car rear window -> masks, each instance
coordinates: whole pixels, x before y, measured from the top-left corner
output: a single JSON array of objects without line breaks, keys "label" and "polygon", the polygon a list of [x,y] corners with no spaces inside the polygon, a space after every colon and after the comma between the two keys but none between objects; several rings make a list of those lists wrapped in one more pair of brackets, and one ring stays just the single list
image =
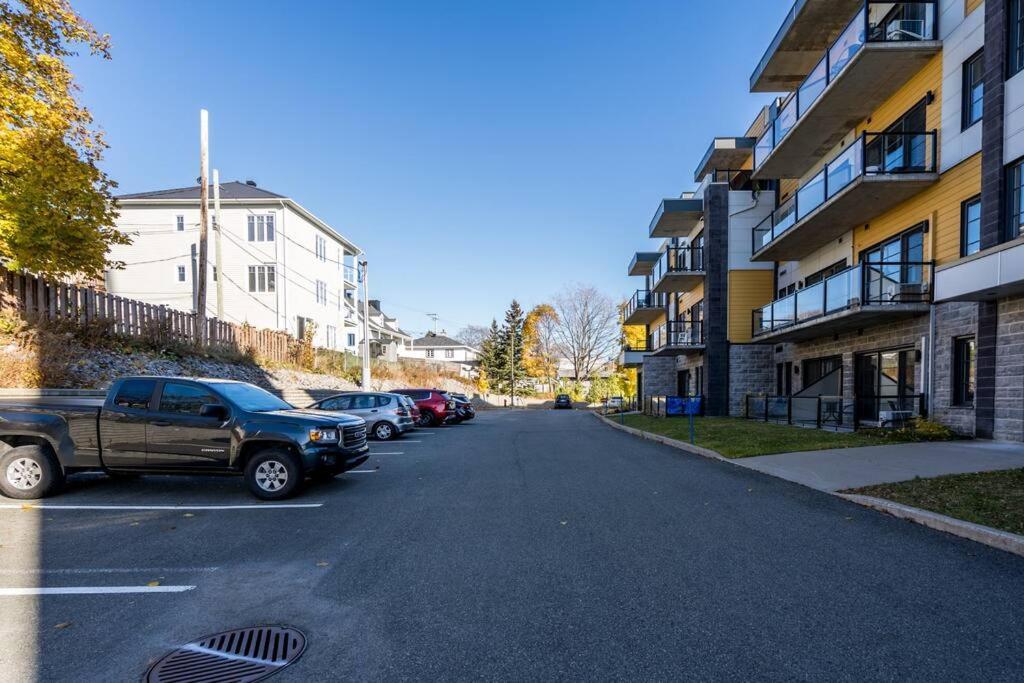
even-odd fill
[{"label": "car rear window", "polygon": [[121,384],[114,399],[114,405],[124,408],[143,410],[147,409],[151,397],[155,388],[156,384],[155,380],[145,379],[134,379],[132,380],[127,380]]},{"label": "car rear window", "polygon": [[414,390],[401,390],[397,392],[408,396],[415,401],[425,400],[430,397],[430,391]]},{"label": "car rear window", "polygon": [[388,396],[377,396],[377,406],[382,407],[390,405],[392,401],[392,398]]}]

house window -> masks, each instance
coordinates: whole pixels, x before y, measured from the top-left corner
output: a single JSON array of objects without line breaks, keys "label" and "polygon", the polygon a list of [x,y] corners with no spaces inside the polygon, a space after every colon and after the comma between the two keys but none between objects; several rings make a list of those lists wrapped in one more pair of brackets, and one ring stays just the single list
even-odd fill
[{"label": "house window", "polygon": [[961,406],[972,406],[974,402],[976,383],[976,342],[973,336],[954,339],[954,366],[953,389],[953,404]]},{"label": "house window", "polygon": [[319,261],[326,261],[326,252],[327,246],[325,238],[319,235],[315,235],[315,254]]},{"label": "house window", "polygon": [[426,358],[430,358],[430,359],[434,358],[434,349],[427,349],[425,353]]},{"label": "house window", "polygon": [[275,235],[274,214],[267,214],[265,215],[248,215],[247,220],[248,234],[247,232],[248,241],[253,242],[265,242],[274,241]]},{"label": "house window", "polygon": [[326,282],[321,281],[317,279],[316,283],[316,303],[323,305],[326,305],[327,301],[327,286]]},{"label": "house window", "polygon": [[336,327],[329,324],[326,328],[326,333],[327,347],[332,349],[336,348],[337,344],[337,334]]},{"label": "house window", "polygon": [[1008,196],[1010,203],[1008,215],[1009,221],[1004,232],[1003,241],[1013,240],[1021,235],[1021,228],[1024,221],[1024,193],[1022,193],[1022,184],[1024,184],[1024,158],[1009,165],[1007,172]]},{"label": "house window", "polygon": [[966,256],[980,251],[981,201],[980,195],[962,203],[961,216],[961,256]]},{"label": "house window", "polygon": [[218,267],[214,266],[212,268],[212,279],[215,283],[216,282],[218,277],[217,268]]},{"label": "house window", "polygon": [[185,219],[183,215],[176,215],[176,230],[180,232],[185,231]]},{"label": "house window", "polygon": [[1008,0],[1008,71],[1007,78],[1011,77],[1024,69],[1024,0]]},{"label": "house window", "polygon": [[981,120],[983,113],[984,83],[983,62],[983,51],[978,51],[963,64],[963,93],[961,116],[962,128],[965,130]]},{"label": "house window", "polygon": [[258,266],[249,266],[248,271],[249,280],[248,283],[250,292],[274,292],[276,287],[276,277],[275,266],[271,265],[260,265]]},{"label": "house window", "polygon": [[449,359],[453,359],[454,357],[454,350],[452,349],[446,349],[445,352],[445,358]]},{"label": "house window", "polygon": [[353,333],[349,333],[347,336],[347,345],[353,348],[356,344],[356,335]]},{"label": "house window", "polygon": [[177,268],[177,278],[179,282],[186,282],[186,267],[180,264]]}]

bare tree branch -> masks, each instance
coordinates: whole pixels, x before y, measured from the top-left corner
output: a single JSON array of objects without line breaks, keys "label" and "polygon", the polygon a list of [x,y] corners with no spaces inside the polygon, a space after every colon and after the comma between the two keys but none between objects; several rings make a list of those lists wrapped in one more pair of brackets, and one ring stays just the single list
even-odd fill
[{"label": "bare tree branch", "polygon": [[554,307],[558,317],[554,324],[553,334],[560,353],[571,362],[577,380],[587,378],[612,359],[617,352],[620,339],[617,308],[611,299],[592,286],[574,285],[565,289],[555,298]]}]

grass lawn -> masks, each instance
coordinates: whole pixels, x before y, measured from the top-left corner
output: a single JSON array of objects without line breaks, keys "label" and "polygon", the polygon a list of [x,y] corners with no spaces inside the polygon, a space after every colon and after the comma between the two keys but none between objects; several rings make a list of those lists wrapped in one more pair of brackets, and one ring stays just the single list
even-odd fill
[{"label": "grass lawn", "polygon": [[[881,445],[900,441],[889,437],[868,432],[835,432],[767,423],[739,418],[721,418],[699,417],[695,419],[696,445],[716,451],[727,458],[738,458],[787,452]],[[627,426],[689,442],[689,422],[687,418],[658,418],[635,414],[625,416],[624,422]]]},{"label": "grass lawn", "polygon": [[971,522],[1019,534],[1024,535],[1024,469],[1004,471],[953,475],[866,487],[848,492],[882,498]]}]

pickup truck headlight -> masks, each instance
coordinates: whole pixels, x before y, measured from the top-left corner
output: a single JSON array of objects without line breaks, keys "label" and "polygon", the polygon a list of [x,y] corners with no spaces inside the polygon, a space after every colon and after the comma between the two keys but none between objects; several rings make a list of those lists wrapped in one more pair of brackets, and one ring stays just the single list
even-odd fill
[{"label": "pickup truck headlight", "polygon": [[338,441],[338,430],[334,429],[311,429],[309,433],[310,440],[314,442],[331,442]]}]

